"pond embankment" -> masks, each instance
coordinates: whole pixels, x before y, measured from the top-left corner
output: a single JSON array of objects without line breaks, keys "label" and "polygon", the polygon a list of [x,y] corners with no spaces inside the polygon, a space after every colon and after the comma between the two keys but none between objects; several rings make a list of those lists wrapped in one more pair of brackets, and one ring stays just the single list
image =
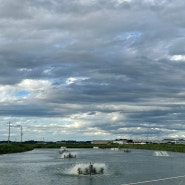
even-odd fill
[{"label": "pond embankment", "polygon": [[0,147],[0,154],[4,154],[15,153],[23,152],[33,150],[34,148],[34,146],[33,145],[21,144],[14,143],[10,143],[8,144],[1,144]]},{"label": "pond embankment", "polygon": [[32,150],[36,148],[59,148],[62,146],[64,146],[68,148],[90,148],[97,147],[102,149],[109,148],[114,148],[125,149],[125,148],[130,149],[134,149],[153,150],[171,151],[173,152],[181,152],[185,153],[185,145],[181,144],[139,144],[129,144],[119,145],[115,144],[103,145],[83,144],[62,144],[64,145],[52,143],[48,144],[34,144],[16,143],[3,143],[5,144],[0,144],[0,154],[16,153],[28,151]]}]

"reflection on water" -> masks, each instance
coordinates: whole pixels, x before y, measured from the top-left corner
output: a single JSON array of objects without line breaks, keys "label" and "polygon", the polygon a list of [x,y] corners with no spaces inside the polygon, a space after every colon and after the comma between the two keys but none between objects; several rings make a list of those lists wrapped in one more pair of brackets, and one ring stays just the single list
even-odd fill
[{"label": "reflection on water", "polygon": [[[131,152],[124,152],[124,150],[98,149],[71,149],[70,151],[76,155],[76,158],[63,158],[57,149],[37,149],[32,151],[23,153],[3,155],[0,156],[0,185],[37,185],[35,184],[44,185],[78,185],[120,185],[151,180],[185,175],[185,166],[183,162],[185,158],[185,154],[168,152],[168,156],[161,152],[155,153],[153,151],[137,150],[131,150]],[[88,175],[80,175],[77,173],[77,169],[89,165],[90,161],[94,165],[103,167],[105,170],[104,174],[99,174],[90,176]],[[169,180],[149,183],[145,182],[144,185],[183,185],[185,178],[177,179],[169,179]]]}]

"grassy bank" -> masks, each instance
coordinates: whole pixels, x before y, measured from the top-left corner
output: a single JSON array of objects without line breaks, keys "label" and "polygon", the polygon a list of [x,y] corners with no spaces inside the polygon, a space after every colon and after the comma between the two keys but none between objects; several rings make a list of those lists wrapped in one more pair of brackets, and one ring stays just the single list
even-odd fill
[{"label": "grassy bank", "polygon": [[117,148],[115,147],[124,148],[135,149],[152,150],[161,150],[166,151],[181,152],[185,153],[185,145],[175,144],[143,144],[145,145],[137,144],[130,144],[120,145],[116,144],[102,145],[82,144],[62,144],[64,145],[52,143],[50,144],[27,144],[15,143],[11,143],[9,144],[1,144],[0,147],[0,154],[15,153],[28,151],[32,150],[36,148],[58,148],[58,149],[62,146],[64,146],[68,148],[92,148],[95,146],[103,149],[108,148]]},{"label": "grassy bank", "polygon": [[0,154],[3,154],[16,153],[29,151],[37,148],[58,148],[58,149],[62,146],[64,146],[68,148],[92,148],[93,146],[94,145],[84,144],[68,144],[64,145],[58,144],[30,144],[14,143],[6,143],[4,144],[0,144]]},{"label": "grassy bank", "polygon": [[16,153],[22,152],[29,151],[34,149],[34,146],[30,145],[24,144],[10,143],[12,144],[1,144],[0,147],[0,154]]},{"label": "grassy bank", "polygon": [[181,144],[143,144],[145,145],[137,144],[127,144],[129,145],[125,145],[122,147],[131,148],[139,149],[152,150],[159,150],[168,151],[177,152],[181,152],[185,153],[185,145]]}]

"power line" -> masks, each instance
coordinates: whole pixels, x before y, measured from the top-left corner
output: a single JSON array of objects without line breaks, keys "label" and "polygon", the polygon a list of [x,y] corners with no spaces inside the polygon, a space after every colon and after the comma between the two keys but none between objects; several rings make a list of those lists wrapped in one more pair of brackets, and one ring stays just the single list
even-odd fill
[{"label": "power line", "polygon": [[23,130],[22,125],[11,125],[9,120],[8,127],[9,127],[8,130],[8,143],[10,143],[11,129],[11,127],[20,127],[20,131],[21,133],[20,134],[21,138],[21,142],[22,144]]}]

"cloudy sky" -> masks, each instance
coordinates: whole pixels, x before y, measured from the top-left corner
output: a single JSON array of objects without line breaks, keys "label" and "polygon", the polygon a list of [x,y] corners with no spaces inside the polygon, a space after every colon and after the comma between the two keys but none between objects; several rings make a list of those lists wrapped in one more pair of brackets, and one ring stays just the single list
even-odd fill
[{"label": "cloudy sky", "polygon": [[120,138],[143,139],[185,138],[185,17],[185,0],[76,0],[0,0],[0,140],[8,140],[8,122],[11,122],[11,140],[20,141],[20,127],[23,127],[23,140],[44,140],[48,141],[71,140],[113,139]]}]

